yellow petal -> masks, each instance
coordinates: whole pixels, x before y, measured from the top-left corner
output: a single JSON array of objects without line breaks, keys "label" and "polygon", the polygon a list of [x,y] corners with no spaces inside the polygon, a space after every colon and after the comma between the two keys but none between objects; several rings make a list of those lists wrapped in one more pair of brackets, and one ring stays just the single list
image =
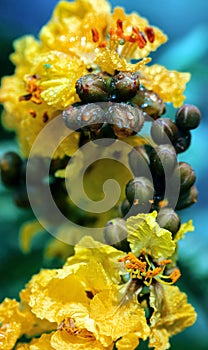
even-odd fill
[{"label": "yellow petal", "polygon": [[149,328],[147,325],[144,310],[141,308],[136,299],[133,298],[128,304],[119,306],[120,300],[120,295],[116,289],[113,289],[109,291],[104,291],[99,293],[95,295],[91,302],[90,307],[91,311],[90,313],[90,317],[93,318],[98,329],[100,340],[102,342],[102,336],[108,336],[114,341],[128,334],[137,332],[139,338],[146,339],[149,333]]},{"label": "yellow petal", "polygon": [[118,261],[119,258],[125,255],[125,253],[114,248],[108,245],[103,244],[94,240],[89,236],[85,236],[75,247],[75,255],[67,260],[65,266],[71,266],[77,263],[87,262],[93,258],[100,264],[101,264],[105,271],[110,281],[117,284],[121,281],[119,273],[120,268],[120,264]]},{"label": "yellow petal", "polygon": [[131,250],[134,255],[139,256],[143,248],[145,248],[150,251],[150,253],[155,259],[162,257],[166,258],[171,256],[174,252],[176,247],[175,243],[172,239],[171,233],[167,230],[161,228],[156,221],[157,212],[155,211],[149,214],[138,214],[137,216],[133,216],[127,219],[127,225],[128,237],[127,239],[130,243]]},{"label": "yellow petal", "polygon": [[194,227],[192,223],[192,220],[187,221],[189,222],[183,223],[182,223],[179,230],[176,234],[175,238],[174,239],[176,242],[184,238],[184,236],[187,232],[191,232],[194,231]]},{"label": "yellow petal", "polygon": [[173,102],[174,107],[178,107],[182,105],[185,98],[183,95],[184,89],[185,91],[186,84],[190,79],[190,73],[183,73],[175,71],[169,71],[164,67],[156,64],[151,66],[142,66],[140,70],[142,75],[141,78],[141,83],[147,88],[155,92],[166,102]]},{"label": "yellow petal", "polygon": [[30,289],[30,299],[29,304],[34,314],[41,319],[45,318],[51,322],[59,322],[65,317],[78,313],[80,319],[85,318],[88,313],[87,306],[89,302],[83,287],[81,283],[75,275],[65,273],[65,272],[61,270],[43,270],[37,275],[33,277],[28,286]]},{"label": "yellow petal", "polygon": [[151,288],[150,304],[154,311],[151,317],[150,322],[152,327],[157,330],[165,329],[169,336],[175,335],[191,325],[195,322],[196,318],[196,313],[193,307],[187,302],[187,298],[186,294],[180,291],[178,287],[174,286],[164,285],[159,285],[154,288]]},{"label": "yellow petal", "polygon": [[17,350],[54,350],[54,349],[51,345],[51,336],[54,334],[52,333],[48,334],[43,334],[40,338],[34,339],[28,344],[20,344],[17,346]]},{"label": "yellow petal", "polygon": [[53,348],[53,349],[60,350],[66,349],[75,350],[102,350],[106,349],[109,350],[113,349],[113,344],[107,347],[105,347],[98,341],[93,336],[88,338],[88,337],[79,336],[79,334],[77,335],[72,335],[68,334],[65,332],[58,331],[52,336],[51,340],[51,344]]},{"label": "yellow petal", "polygon": [[116,349],[121,350],[132,350],[136,349],[139,344],[139,340],[137,335],[133,333],[131,333],[126,335],[116,342]]}]

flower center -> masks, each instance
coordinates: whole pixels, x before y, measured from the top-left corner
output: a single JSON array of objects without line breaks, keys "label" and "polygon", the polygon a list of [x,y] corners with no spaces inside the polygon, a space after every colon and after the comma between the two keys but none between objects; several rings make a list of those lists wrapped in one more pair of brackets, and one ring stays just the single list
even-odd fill
[{"label": "flower center", "polygon": [[156,262],[152,260],[151,252],[147,253],[146,249],[143,249],[140,256],[137,258],[134,254],[130,252],[125,256],[119,259],[118,261],[123,262],[126,270],[130,275],[130,279],[137,279],[142,280],[145,286],[150,286],[153,282],[154,279],[159,282],[163,284],[168,284],[170,285],[175,283],[181,276],[180,272],[178,268],[174,268],[172,272],[168,276],[164,269],[173,261],[169,259],[164,259]]}]

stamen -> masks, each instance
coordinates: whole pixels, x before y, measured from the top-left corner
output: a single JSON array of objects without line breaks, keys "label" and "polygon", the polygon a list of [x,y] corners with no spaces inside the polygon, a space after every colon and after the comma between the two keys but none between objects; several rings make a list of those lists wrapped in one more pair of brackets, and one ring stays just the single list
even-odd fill
[{"label": "stamen", "polygon": [[99,41],[99,33],[97,29],[96,28],[92,28],[91,30],[92,34],[92,39],[94,43],[95,41],[95,43]]},{"label": "stamen", "polygon": [[173,285],[181,276],[180,270],[179,269],[175,269],[170,275],[171,276],[169,276],[172,280]]},{"label": "stamen", "polygon": [[146,262],[144,262],[135,257],[136,256],[132,253],[130,252],[124,257],[117,260],[121,262],[126,262],[126,268],[137,271],[135,270],[141,270],[139,271],[144,272],[146,268]]},{"label": "stamen", "polygon": [[145,33],[147,37],[149,42],[152,43],[155,41],[155,36],[154,29],[150,27],[146,27],[145,29]]}]

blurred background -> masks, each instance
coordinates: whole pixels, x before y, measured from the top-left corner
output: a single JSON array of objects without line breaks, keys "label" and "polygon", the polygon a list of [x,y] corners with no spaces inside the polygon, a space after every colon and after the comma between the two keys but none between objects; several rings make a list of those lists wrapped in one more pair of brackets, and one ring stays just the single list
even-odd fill
[{"label": "blurred background", "polygon": [[[190,350],[196,350],[208,349],[208,260],[208,207],[207,202],[208,190],[207,178],[208,172],[207,149],[208,122],[207,118],[208,114],[207,92],[208,76],[208,2],[204,0],[188,0],[178,1],[170,0],[134,1],[110,0],[112,7],[123,6],[127,12],[135,11],[149,20],[150,24],[158,26],[168,35],[169,41],[157,50],[152,56],[154,61],[171,69],[190,72],[193,76],[187,87],[186,94],[186,103],[196,104],[200,109],[202,114],[202,123],[192,134],[192,145],[179,159],[190,163],[196,171],[197,177],[197,185],[199,192],[198,202],[194,206],[179,212],[184,222],[192,217],[195,227],[195,232],[190,234],[181,242],[179,251],[180,259],[180,267],[183,275],[179,284],[180,288],[188,294],[189,300],[194,306],[198,314],[197,324],[171,339],[171,349],[177,350],[184,349],[184,345]],[[30,210],[18,209],[13,203],[10,192],[0,184],[0,273],[1,277],[0,300],[3,300],[5,296],[12,297],[17,297],[20,290],[34,273],[38,272],[41,267],[48,266],[49,262],[44,257],[42,248],[49,238],[46,234],[34,242],[34,246],[31,252],[25,256],[20,250],[18,234],[21,224],[32,217]],[[12,44],[13,40],[25,34],[32,34],[37,36],[40,29],[49,19],[53,9],[58,1],[52,0],[45,1],[39,0],[34,1],[20,0],[0,0],[0,76],[13,74],[14,67],[9,60],[9,54],[13,51]],[[17,149],[14,134],[3,129],[0,124],[0,155],[6,151]],[[50,266],[54,265],[58,262],[50,262]]]}]

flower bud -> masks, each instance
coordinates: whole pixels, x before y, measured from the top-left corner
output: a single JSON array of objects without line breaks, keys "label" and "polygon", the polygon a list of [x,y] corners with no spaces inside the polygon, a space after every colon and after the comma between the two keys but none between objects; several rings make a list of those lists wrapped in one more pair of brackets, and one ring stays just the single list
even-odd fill
[{"label": "flower bud", "polygon": [[22,163],[22,160],[18,154],[14,152],[8,152],[4,154],[0,160],[1,179],[3,184],[8,187],[10,187],[17,186],[20,180],[20,176]]},{"label": "flower bud", "polygon": [[106,223],[106,224],[104,228],[104,237],[105,241],[107,244],[112,245],[118,249],[124,250],[129,249],[128,242],[126,241],[127,233],[126,222],[124,219],[120,218],[115,218],[110,220]]},{"label": "flower bud", "polygon": [[193,169],[188,163],[184,162],[179,162],[178,169],[179,167],[180,181],[180,192],[183,193],[187,192],[194,184],[196,180],[196,176],[194,171]]},{"label": "flower bud", "polygon": [[64,120],[65,124],[69,129],[77,131],[81,128],[85,128],[85,130],[93,130],[93,131],[97,130],[101,128],[104,122],[104,111],[99,104],[91,103],[84,105],[74,106],[72,105],[63,111],[62,116]]},{"label": "flower bud", "polygon": [[197,128],[200,123],[201,117],[200,111],[199,110],[196,106],[187,104],[179,108],[176,114],[175,121],[177,126],[182,129],[185,130],[189,130]]},{"label": "flower bud", "polygon": [[190,131],[186,130],[178,129],[178,130],[177,134],[173,143],[173,145],[176,151],[176,153],[181,153],[186,151],[189,147],[191,143],[191,135]]},{"label": "flower bud", "polygon": [[174,235],[176,234],[180,227],[181,221],[179,216],[173,209],[169,208],[162,208],[159,212],[157,217],[157,221],[161,228],[167,229],[168,230]]},{"label": "flower bud", "polygon": [[129,164],[132,171],[135,176],[143,176],[147,175],[147,174],[149,167],[150,160],[149,159],[148,150],[148,146],[152,148],[150,145],[145,145],[143,146],[138,146],[133,149],[129,154],[128,156],[129,160]]},{"label": "flower bud", "polygon": [[108,101],[109,99],[109,94],[106,83],[102,76],[95,74],[88,74],[84,76],[83,76],[78,80],[77,81],[75,87],[76,87],[76,91],[82,101],[82,102],[87,103],[91,102]]},{"label": "flower bud", "polygon": [[154,178],[154,173],[157,177],[170,175],[174,170],[177,162],[176,156],[176,153],[174,149],[171,145],[167,144],[165,145],[160,145],[156,147],[155,146],[154,152],[151,153],[150,158],[150,163],[151,171]]},{"label": "flower bud", "polygon": [[108,123],[111,124],[115,135],[119,138],[124,138],[133,135],[137,134],[141,129],[144,123],[144,118],[142,110],[137,107],[138,106],[133,106],[123,103],[113,103],[108,109],[105,115]]},{"label": "flower bud", "polygon": [[13,198],[15,205],[19,207],[24,209],[25,208],[30,208],[30,203],[28,197],[27,190],[25,184],[23,184],[18,187],[19,188],[15,188],[15,190],[13,194]]},{"label": "flower bud", "polygon": [[111,100],[120,101],[127,101],[133,97],[136,93],[139,88],[140,83],[139,80],[139,74],[136,72],[120,72],[114,76],[111,81],[110,87],[111,95]]},{"label": "flower bud", "polygon": [[151,128],[151,135],[154,141],[158,144],[165,144],[169,142],[173,142],[177,133],[178,129],[174,122],[167,118],[160,118],[162,119],[158,119],[153,122]]},{"label": "flower bud", "polygon": [[145,113],[155,119],[159,118],[162,114],[164,114],[166,109],[162,99],[160,98],[158,94],[157,94],[151,90],[148,90],[143,87],[140,87],[136,94],[131,100],[131,102],[135,104],[141,108]]},{"label": "flower bud", "polygon": [[193,204],[197,202],[198,192],[197,188],[194,186],[192,186],[186,193],[180,194],[176,207],[176,210],[180,210],[188,207]]},{"label": "flower bud", "polygon": [[126,187],[126,196],[130,204],[144,204],[149,203],[153,200],[154,192],[154,188],[152,182],[148,179],[144,177],[137,177],[131,180],[130,180]]},{"label": "flower bud", "polygon": [[125,198],[122,203],[121,206],[121,213],[123,217],[126,216],[131,206],[128,200]]}]

